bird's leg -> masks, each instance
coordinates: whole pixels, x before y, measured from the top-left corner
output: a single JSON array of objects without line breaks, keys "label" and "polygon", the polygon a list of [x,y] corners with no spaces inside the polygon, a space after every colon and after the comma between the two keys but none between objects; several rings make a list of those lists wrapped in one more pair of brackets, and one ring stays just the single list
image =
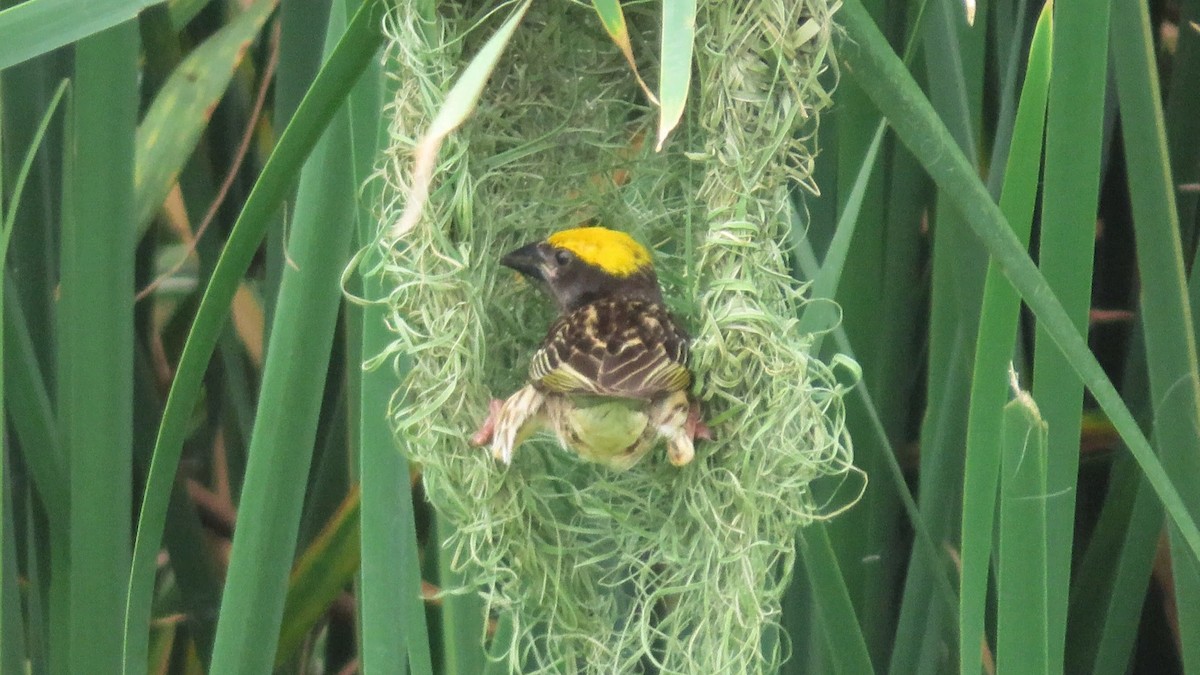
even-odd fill
[{"label": "bird's leg", "polygon": [[693,401],[690,405],[687,418],[685,422],[685,431],[691,439],[715,440],[714,434],[701,417],[699,402]]},{"label": "bird's leg", "polygon": [[481,424],[479,430],[470,438],[470,443],[475,446],[482,446],[490,443],[494,435],[495,428],[504,402],[499,399],[492,399],[489,404],[489,414]]},{"label": "bird's leg", "polygon": [[693,402],[690,406],[685,392],[680,391],[672,394],[659,408],[662,419],[655,420],[655,424],[668,439],[667,448],[668,460],[675,466],[683,466],[693,461],[695,430],[692,421],[693,416],[692,411],[696,410],[696,416],[698,420],[698,410]]},{"label": "bird's leg", "polygon": [[541,425],[543,419],[542,412],[545,396],[531,385],[526,385],[504,401],[494,400],[489,404],[489,414],[480,427],[470,440],[475,445],[491,444],[493,457],[506,465],[510,463],[515,449],[519,445]]}]

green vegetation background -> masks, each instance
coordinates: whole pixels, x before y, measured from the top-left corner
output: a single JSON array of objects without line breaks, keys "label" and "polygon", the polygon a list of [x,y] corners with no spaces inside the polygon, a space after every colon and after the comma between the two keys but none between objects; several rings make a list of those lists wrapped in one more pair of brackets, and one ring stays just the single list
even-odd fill
[{"label": "green vegetation background", "polygon": [[[398,373],[358,367],[390,340],[379,308],[347,303],[339,285],[352,251],[375,236],[370,194],[361,189],[377,158],[389,81],[380,70],[382,3],[346,0],[278,3],[274,0],[31,0],[0,3],[0,182],[4,446],[0,492],[0,672],[480,672],[489,666],[480,636],[508,630],[503,620],[486,624],[473,597],[436,595],[450,573],[437,519],[421,499],[418,475],[396,450],[384,414]],[[846,0],[837,16],[844,29],[833,108],[822,120],[815,176],[822,195],[804,198],[808,219],[788,242],[797,278],[840,305],[840,328],[821,342],[824,356],[852,352],[865,373],[849,411],[857,464],[872,478],[864,499],[849,512],[803,531],[797,542],[801,561],[780,617],[791,647],[783,672],[1200,672],[1200,390],[1195,341],[1200,275],[1195,275],[1200,173],[1200,1],[1061,0],[1052,10],[1014,0],[979,2],[971,25],[960,0]],[[828,328],[831,314],[812,311],[799,318],[805,327]],[[349,289],[371,295],[373,281],[350,278]]]}]

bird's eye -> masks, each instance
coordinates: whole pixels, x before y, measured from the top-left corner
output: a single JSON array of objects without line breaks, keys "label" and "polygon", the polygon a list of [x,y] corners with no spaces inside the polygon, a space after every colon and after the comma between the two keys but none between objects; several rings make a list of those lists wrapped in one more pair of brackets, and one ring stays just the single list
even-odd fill
[{"label": "bird's eye", "polygon": [[555,254],[555,260],[558,266],[562,267],[568,265],[573,259],[573,255],[570,251],[563,249],[558,249]]}]

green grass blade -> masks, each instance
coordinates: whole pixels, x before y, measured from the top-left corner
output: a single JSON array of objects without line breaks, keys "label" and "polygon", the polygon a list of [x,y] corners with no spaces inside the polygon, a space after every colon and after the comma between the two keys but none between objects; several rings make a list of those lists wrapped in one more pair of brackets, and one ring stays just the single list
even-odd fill
[{"label": "green grass blade", "polygon": [[[67,89],[69,83],[63,80],[55,91],[46,110],[41,119],[16,175],[11,192],[8,197],[9,205],[7,212],[0,214],[0,224],[2,228],[0,243],[0,253],[7,254],[13,228],[16,222],[17,212],[28,177],[38,150],[41,145],[51,121]],[[0,260],[0,270],[4,263]]]},{"label": "green grass blade", "polygon": [[514,671],[510,666],[510,661],[519,650],[511,648],[514,635],[514,626],[511,612],[502,612],[497,621],[497,626],[489,649],[487,665],[482,675],[503,675]]},{"label": "green grass blade", "polygon": [[49,393],[41,376],[41,371],[27,324],[11,274],[6,274],[4,281],[4,344],[5,405],[22,448],[28,450],[25,461],[44,504],[53,527],[66,528],[68,520],[69,492],[66,473],[67,468],[57,436],[56,422]]},{"label": "green grass blade", "polygon": [[[328,1],[317,3],[302,3],[286,2],[281,5],[277,19],[278,31],[278,64],[271,92],[275,102],[272,112],[275,128],[282,129],[286,127],[305,93],[307,92],[322,64],[322,53],[311,46],[322,42],[327,27],[332,3]],[[264,313],[268,327],[273,313],[286,256],[284,241],[286,228],[284,215],[280,213],[268,230],[264,244],[264,279],[262,287]]]},{"label": "green grass blade", "polygon": [[[1196,0],[1184,0],[1179,6],[1177,50],[1170,66],[1170,79],[1167,89],[1166,107],[1164,114],[1172,173],[1178,185],[1200,183],[1200,119],[1196,112],[1200,104],[1200,89],[1194,85],[1200,78],[1200,32],[1193,28],[1200,20],[1200,3]],[[1191,246],[1195,245],[1198,209],[1200,205],[1200,191],[1180,191],[1175,194],[1183,240]]]},{"label": "green grass blade", "polygon": [[627,61],[636,80],[651,103],[658,104],[657,99],[643,80],[637,66],[628,29],[620,0],[593,0],[592,4],[606,31]]},{"label": "green grass blade", "polygon": [[992,142],[987,184],[991,193],[999,195],[1004,172],[1003,168],[1008,162],[1018,105],[1018,88],[1021,84],[1024,62],[1029,53],[1023,50],[1026,22],[1030,9],[1026,3],[1013,0],[1003,0],[989,11],[993,21],[993,42],[996,46],[996,70],[1001,73],[998,97],[996,130]]},{"label": "green grass blade", "polygon": [[294,655],[311,629],[352,580],[359,567],[360,540],[359,536],[360,494],[356,488],[351,490],[330,520],[296,562],[289,580],[283,615],[283,621],[274,663],[277,669]]},{"label": "green grass blade", "polygon": [[860,80],[903,141],[909,147],[947,197],[963,212],[967,222],[1004,270],[1006,276],[1068,358],[1075,372],[1081,377],[1134,455],[1173,522],[1179,527],[1193,554],[1200,559],[1200,533],[1177,491],[1132,416],[1059,302],[1049,293],[1046,282],[1016,238],[970,164],[961,153],[919,89],[858,0],[846,0],[841,15],[848,39],[842,52],[852,76]]},{"label": "green grass blade", "polygon": [[163,545],[169,557],[174,581],[183,610],[190,614],[186,632],[194,646],[195,658],[206,668],[210,663],[221,596],[222,577],[217,561],[213,559],[211,546],[205,529],[190,497],[185,481],[178,481],[170,496]]},{"label": "green grass blade", "polygon": [[[360,370],[361,362],[349,364],[359,375],[358,415],[351,418],[358,427],[358,453],[361,500],[361,571],[358,597],[361,665],[364,675],[380,675],[405,672],[430,675],[433,669],[425,606],[421,593],[422,577],[410,467],[406,456],[398,448],[387,415],[395,389],[407,372],[407,362],[403,359],[387,367],[383,364]],[[372,100],[360,101],[356,94],[349,102],[356,153],[357,183],[363,183],[374,167],[378,154],[390,141],[379,113],[382,99],[391,100],[388,82],[376,67],[373,75],[379,83]],[[361,359],[368,361],[385,352],[393,339],[386,322],[386,307],[383,303],[371,302],[350,308],[351,316],[361,321]],[[360,200],[357,222],[360,246],[367,247],[378,237],[379,223],[370,205],[376,193],[369,182],[367,196]],[[380,275],[363,274],[360,279],[363,296],[372,300],[387,297]]]},{"label": "green grass blade", "polygon": [[660,116],[656,148],[660,150],[671,131],[678,125],[685,107],[691,80],[693,50],[696,26],[696,0],[663,0],[662,16],[661,49],[659,88]]},{"label": "green grass blade", "polygon": [[229,305],[273,215],[290,189],[299,168],[355,82],[374,57],[383,39],[379,26],[382,4],[376,0],[364,0],[267,162],[238,219],[207,288],[179,362],[160,426],[139,518],[126,619],[126,669],[140,673],[145,667],[146,639],[157,550],[161,538],[168,495],[174,479],[192,411],[200,397],[200,382],[227,317]]},{"label": "green grass blade", "polygon": [[0,482],[0,511],[0,579],[0,669],[7,673],[17,673],[24,672],[27,657],[25,639],[25,623],[22,611],[22,604],[18,582],[18,571],[16,554],[17,544],[17,534],[14,528],[11,480],[7,452],[0,452]]},{"label": "green grass blade", "polygon": [[[1154,418],[1154,436],[1164,467],[1180,486],[1191,486],[1181,492],[1193,519],[1200,518],[1200,378],[1178,218],[1174,198],[1176,191],[1168,155],[1157,70],[1157,59],[1147,7],[1139,4],[1114,3],[1113,53],[1137,245],[1138,267],[1142,282],[1141,309]],[[1190,555],[1177,530],[1171,529],[1171,554],[1179,637],[1186,671],[1200,671],[1200,563]]]},{"label": "green grass blade", "polygon": [[[865,194],[878,157],[886,126],[880,121],[860,165],[860,170],[852,184],[844,207],[839,215],[836,228],[819,269],[812,278],[812,285],[809,291],[809,297],[817,300],[831,300],[837,296],[838,288],[862,207]],[[839,321],[837,305],[827,301],[819,301],[807,304],[797,327],[797,333],[813,335],[812,353],[819,353],[826,331]],[[793,228],[794,236],[800,236],[800,228]]]},{"label": "green grass blade", "polygon": [[322,65],[321,54],[310,47],[323,38],[331,9],[327,3],[284,3],[279,9],[278,21],[280,26],[279,57],[276,79],[272,93],[275,98],[273,113],[275,125],[280,129],[285,128]]},{"label": "green grass blade", "polygon": [[0,13],[0,70],[120,24],[133,18],[144,8],[158,3],[163,0],[30,0]]},{"label": "green grass blade", "polygon": [[810,586],[821,615],[821,622],[830,646],[830,655],[836,672],[849,674],[872,673],[874,669],[850,596],[843,579],[824,522],[815,522],[800,532],[798,539],[800,552],[804,560]]},{"label": "green grass blade", "polygon": [[1126,673],[1136,639],[1163,521],[1163,511],[1134,461],[1127,455],[1117,459],[1112,470],[1105,504],[1083,559],[1079,562],[1072,589],[1066,659],[1067,673],[1117,675]]},{"label": "green grass blade", "polygon": [[[805,317],[815,311],[818,318],[812,320],[806,325],[819,330],[831,329],[839,352],[858,362],[857,350],[852,345],[844,325],[823,323],[832,319],[831,311],[820,307],[832,296],[824,295],[837,283],[832,271],[837,264],[835,248],[841,247],[837,241],[843,229],[852,229],[853,217],[858,212],[855,206],[857,199],[852,197],[847,203],[843,218],[839,219],[838,230],[827,254],[826,266],[819,266],[810,242],[805,238],[797,238],[795,254],[804,273],[815,280],[826,275],[826,267],[831,270],[823,283],[813,282],[809,303],[799,325],[806,326]],[[862,382],[853,389],[866,411],[872,434],[880,447],[885,466],[910,524],[916,533],[917,546],[922,549],[928,563],[935,564],[941,556],[912,496],[874,399],[867,384]],[[943,600],[953,607],[955,600],[955,593],[946,575],[941,574],[936,582]],[[862,193],[857,180],[851,192]],[[865,181],[869,173],[863,170],[858,178]],[[823,335],[814,336],[814,341],[823,340]]]},{"label": "green grass blade", "polygon": [[[51,595],[59,590],[47,577],[52,566],[52,546],[57,546],[60,542],[52,541],[36,543],[25,547],[23,561],[28,577],[30,591],[27,596],[28,626],[29,631],[28,652],[32,672],[40,674],[49,672],[50,648],[55,629],[50,609],[57,600]],[[28,493],[24,502],[26,531],[36,531],[33,493]],[[65,538],[52,529],[51,535],[59,539]]]},{"label": "green grass blade", "polygon": [[54,441],[53,418],[49,398],[20,304],[20,296],[10,282],[6,262],[21,200],[35,158],[57,109],[67,89],[67,82],[63,81],[55,91],[31,139],[13,183],[7,212],[0,215],[0,273],[4,281],[4,291],[0,299],[0,312],[4,317],[3,329],[0,333],[0,343],[3,347],[3,392],[4,412],[0,419],[12,418],[24,451],[24,460],[34,478],[53,527],[67,528],[67,506],[69,502],[66,480],[66,469],[59,445]]},{"label": "green grass blade", "polygon": [[233,20],[190,53],[175,69],[156,95],[137,130],[136,215],[139,230],[144,232],[175,182],[181,169],[191,154],[216,105],[226,90],[250,43],[259,31],[279,0],[257,0]]},{"label": "green grass blade", "polygon": [[[933,214],[933,249],[928,346],[927,401],[920,429],[920,502],[922,514],[937,541],[955,543],[962,495],[963,451],[968,416],[967,395],[986,266],[986,252],[969,233],[961,213],[939,195]],[[963,153],[973,162],[977,161],[981,121],[983,57],[983,31],[965,30],[957,3],[941,1],[929,6],[928,26],[922,31],[930,101]],[[905,673],[949,656],[952,664],[959,641],[957,637],[958,622],[939,604],[931,604],[932,583],[939,572],[913,553],[906,580],[890,668]],[[942,567],[949,563],[943,555]]]},{"label": "green grass blade", "polygon": [[73,140],[61,250],[61,296],[58,306],[58,406],[60,433],[68,459],[70,492],[69,671],[119,673],[121,666],[121,608],[125,603],[125,579],[129,572],[133,396],[133,305],[135,232],[132,219],[135,127],[138,97],[138,34],[135,22],[126,22],[81,41],[76,47],[72,132]]},{"label": "green grass blade", "polygon": [[[1063,2],[1055,5],[1054,46],[1048,103],[1043,190],[1048,197],[1042,201],[1039,266],[1051,293],[1064,307],[1076,332],[1086,335],[1091,300],[1093,253],[1100,173],[1108,47],[1109,0],[1085,2]],[[1049,625],[1052,663],[1063,663],[1069,584],[1074,531],[1075,496],[1079,457],[1083,389],[1069,360],[1060,352],[1060,340],[1050,336],[1044,321],[1039,320],[1034,339],[1033,394],[1049,427],[1048,494],[1055,496],[1048,500]]]},{"label": "green grass blade", "polygon": [[1003,414],[998,547],[998,605],[996,671],[1031,674],[1058,672],[1062,666],[1051,664],[1048,644],[1047,536],[1046,484],[1047,478],[1047,425],[1028,394],[1020,393],[1017,399],[1005,406]]},{"label": "green grass blade", "polygon": [[[960,602],[960,673],[976,672],[980,665],[979,643],[983,637],[999,472],[1001,460],[1000,440],[1008,389],[1007,374],[1016,338],[1019,316],[1019,299],[994,261],[988,266],[971,386],[963,496]],[[1028,244],[1038,188],[1052,41],[1052,11],[1046,6],[1037,23],[1003,179],[1000,208],[1022,244]]]},{"label": "green grass blade", "polygon": [[[58,281],[58,236],[62,210],[64,138],[68,128],[63,111],[49,128],[25,186],[16,214],[16,225],[9,253],[11,265],[19,265],[19,299],[28,323],[38,361],[42,366],[41,376],[49,387],[53,389],[55,355],[54,318]],[[32,135],[40,124],[54,89],[73,75],[65,55],[54,55],[2,71],[6,95],[3,107],[7,150],[2,157],[7,177],[13,176],[17,150],[32,147]],[[13,186],[11,177],[7,182],[9,189]]]},{"label": "green grass blade", "polygon": [[[960,262],[956,257],[969,243],[960,218],[943,198],[937,209],[938,228],[934,233],[928,344],[928,371],[923,377],[928,398],[921,417],[919,471],[922,478],[919,493],[920,514],[936,543],[953,542],[961,499],[962,438],[965,434],[971,353],[976,327],[975,317],[965,314],[956,299],[963,286]],[[950,608],[930,600],[936,577],[951,565],[944,553],[939,558],[940,565],[930,565],[914,550],[909,555],[909,564],[903,585],[903,596],[889,668],[893,672],[914,672],[924,665],[943,669],[955,660],[949,650],[958,647],[957,622],[951,619],[957,602],[949,602]]]},{"label": "green grass blade", "polygon": [[[482,643],[484,632],[484,608],[482,600],[471,588],[464,594],[447,594],[442,597],[441,621],[445,673],[469,673],[482,672],[486,666],[484,647]],[[436,549],[439,586],[444,589],[463,589],[463,576],[455,572],[452,565],[455,551],[441,545],[451,537],[453,527],[448,519],[438,517],[434,528],[435,536],[431,540]]]},{"label": "green grass blade", "polygon": [[[20,598],[17,581],[16,552],[16,536],[12,522],[12,492],[9,475],[7,443],[0,442],[0,668],[12,672],[23,669],[25,654],[24,643],[17,638],[24,635]],[[0,235],[5,243],[0,248],[0,280],[5,270],[13,218],[0,213]],[[4,326],[0,322],[0,420],[7,420],[7,410],[5,404]],[[3,98],[4,86],[0,79],[0,124],[4,118]],[[7,298],[0,285],[0,316],[3,316]],[[25,178],[19,176],[13,203],[19,203],[19,194]],[[0,126],[0,159],[4,156],[4,133]],[[28,152],[21,173],[26,174],[28,165],[32,160],[32,152]],[[4,175],[0,169],[0,195],[4,194]],[[15,206],[10,206],[9,212],[15,214]],[[43,118],[49,120],[49,114]]]},{"label": "green grass blade", "polygon": [[[362,581],[359,601],[361,606],[363,671],[365,675],[379,675],[395,672],[398,666],[407,662],[414,673],[425,674],[433,671],[424,605],[420,593],[421,573],[408,460],[396,447],[387,420],[386,411],[397,381],[393,369],[379,367],[363,373],[361,426],[362,544]],[[372,304],[364,308],[363,355],[381,354],[390,341],[384,322],[386,312],[382,306]],[[376,278],[366,285],[370,297],[382,297],[383,291]]]},{"label": "green grass blade", "polygon": [[[222,673],[261,673],[272,669],[286,597],[286,584],[293,556],[341,297],[340,279],[354,229],[345,222],[354,209],[357,192],[351,159],[348,111],[344,109],[335,115],[328,130],[315,147],[301,174],[295,214],[287,244],[291,264],[285,267],[265,364],[256,422],[250,443],[244,486],[214,649],[212,671]],[[329,53],[342,20],[333,12],[326,42]]]},{"label": "green grass blade", "polygon": [[[833,156],[840,178],[827,196],[809,202],[808,228],[796,222],[791,232],[801,250],[814,261],[800,278],[813,280],[808,292],[813,302],[806,303],[798,331],[813,334],[813,354],[821,353],[819,344],[831,325],[838,324],[853,339],[865,361],[859,362],[872,379],[861,381],[855,389],[861,395],[867,387],[888,387],[881,369],[875,367],[883,358],[884,335],[873,325],[884,301],[879,291],[884,259],[892,254],[886,243],[885,192],[886,162],[881,162],[886,126],[865,93],[842,90]],[[899,506],[912,503],[907,484],[886,481],[870,482],[856,507],[829,523],[829,534],[873,660],[882,663],[891,646],[892,613],[872,610],[891,602],[899,577],[886,562],[900,556]],[[866,436],[869,417],[879,417],[876,410],[853,404],[847,406],[847,425],[856,440],[855,464],[869,475],[894,474],[883,467],[896,461],[886,434],[876,434],[874,442]],[[812,612],[803,594],[811,591],[798,582],[785,595],[786,627],[793,631],[803,630],[804,622],[794,614]],[[820,659],[826,652],[823,635],[791,633],[792,650],[803,650],[807,640],[822,645],[811,656]],[[809,239],[825,239],[824,223],[836,223],[818,269]],[[840,213],[821,215],[810,210],[819,201],[840,202]],[[824,189],[834,185],[834,178],[813,176]],[[806,668],[797,657],[788,664],[792,670]],[[830,146],[830,135],[823,135],[822,157]],[[928,531],[923,522],[918,526],[922,543]],[[814,621],[810,633],[816,632],[820,621]]]}]

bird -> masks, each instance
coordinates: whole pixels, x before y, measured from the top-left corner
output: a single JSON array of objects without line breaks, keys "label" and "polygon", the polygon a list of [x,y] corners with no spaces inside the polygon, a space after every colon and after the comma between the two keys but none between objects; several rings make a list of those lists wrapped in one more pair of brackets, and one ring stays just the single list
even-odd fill
[{"label": "bird", "polygon": [[563,230],[504,254],[499,263],[522,274],[547,293],[559,312],[532,358],[526,384],[505,400],[492,399],[487,417],[470,441],[476,446],[490,445],[494,459],[508,466],[517,447],[538,431],[551,431],[562,447],[583,459],[621,472],[632,467],[664,440],[669,462],[678,467],[694,459],[696,439],[713,439],[713,434],[701,418],[699,403],[689,394],[694,377],[688,366],[690,337],[666,308],[649,250],[625,233],[597,225]]}]

